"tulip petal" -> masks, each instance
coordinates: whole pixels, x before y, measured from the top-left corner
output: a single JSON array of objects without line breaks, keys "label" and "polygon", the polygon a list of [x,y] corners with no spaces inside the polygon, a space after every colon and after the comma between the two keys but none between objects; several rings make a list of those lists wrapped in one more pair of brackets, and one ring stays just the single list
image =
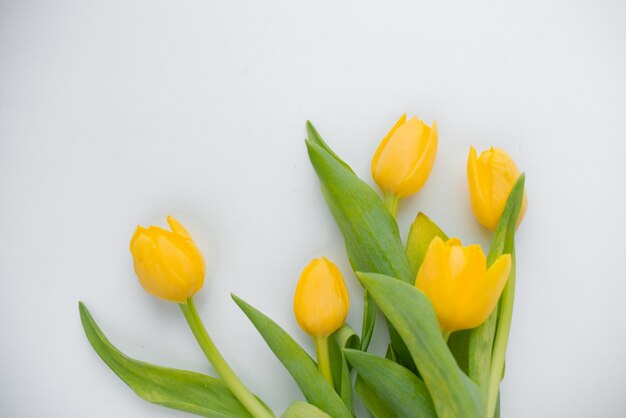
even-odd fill
[{"label": "tulip petal", "polygon": [[419,151],[420,145],[420,139],[424,132],[424,124],[418,118],[414,117],[407,121],[395,131],[382,150],[379,156],[379,162],[375,174],[375,178],[387,185],[395,191],[399,188],[406,177],[414,168],[420,157]]},{"label": "tulip petal", "polygon": [[389,140],[398,128],[403,125],[406,121],[406,112],[398,120],[395,124],[382,140],[377,149],[373,157],[372,162],[371,171],[372,169],[372,175],[374,178],[378,163],[379,157],[386,145]]},{"label": "tulip petal", "polygon": [[294,300],[294,312],[298,323],[305,332],[314,337],[328,336],[343,325],[348,311],[349,303],[347,292],[342,276],[337,267],[326,259],[313,259],[303,271],[297,285]]},{"label": "tulip petal", "polygon": [[118,377],[122,380],[141,398],[151,403],[205,417],[221,418],[228,417],[252,418],[252,416],[233,394],[223,380],[192,372],[162,367],[133,359],[127,356],[114,346],[106,337],[93,318],[85,305],[80,301],[79,306],[80,317],[84,331],[90,344],[96,352]]},{"label": "tulip petal", "polygon": [[405,187],[402,187],[399,196],[407,196],[416,192],[423,187],[429,177],[433,167],[438,147],[438,129],[435,121],[430,128],[422,122],[423,128],[423,132],[419,140],[419,149],[417,153],[419,158],[413,167],[412,171],[405,177],[404,181]]},{"label": "tulip petal", "polygon": [[135,271],[143,288],[149,293],[164,300],[185,304],[188,298],[197,292],[202,286],[205,272],[204,261],[201,254],[189,236],[188,232],[174,219],[170,217],[168,221],[171,227],[180,233],[171,232],[155,226],[147,228],[138,227],[131,240],[130,250],[133,256]]},{"label": "tulip petal", "polygon": [[483,323],[494,309],[506,284],[511,268],[511,258],[510,254],[506,254],[499,257],[487,271],[474,290],[469,297],[475,300],[469,305],[474,308],[468,311],[467,318],[473,322],[467,328],[473,328]]},{"label": "tulip petal", "polygon": [[490,182],[484,175],[481,175],[480,165],[477,156],[475,148],[471,146],[467,164],[467,171],[471,202],[474,213],[481,224],[491,229],[495,229],[495,225],[492,226],[492,221],[493,217],[491,207],[491,201],[488,201],[487,196],[489,196],[487,188]]},{"label": "tulip petal", "polygon": [[167,217],[167,221],[169,225],[172,230],[172,232],[187,239],[192,239],[191,235],[189,233],[183,226],[183,225],[170,215],[170,216]]}]

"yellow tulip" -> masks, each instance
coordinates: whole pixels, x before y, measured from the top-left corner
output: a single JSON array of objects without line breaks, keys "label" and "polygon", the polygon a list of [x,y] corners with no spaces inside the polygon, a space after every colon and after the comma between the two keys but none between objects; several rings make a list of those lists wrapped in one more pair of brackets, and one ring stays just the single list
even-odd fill
[{"label": "yellow tulip", "polygon": [[494,309],[508,278],[511,268],[511,255],[507,254],[500,256],[488,270],[485,256],[479,245],[470,245],[464,248],[458,238],[452,238],[445,242],[437,236],[430,244],[420,269],[417,275],[415,286],[424,292],[430,299],[439,321],[441,328],[445,334],[458,330],[474,328],[483,323]]},{"label": "yellow tulip", "polygon": [[305,332],[314,337],[327,337],[343,325],[349,309],[349,299],[346,287],[340,271],[332,262],[324,258],[312,260],[303,271],[298,282],[294,298],[294,311],[297,322]]},{"label": "yellow tulip", "polygon": [[[504,151],[498,148],[492,148],[482,152],[478,158],[475,149],[471,146],[467,164],[467,170],[470,195],[473,212],[480,223],[491,230],[495,230],[499,221],[512,188],[520,175],[520,171],[510,156]],[[526,193],[524,192],[523,202],[518,221],[518,226],[524,215],[527,204]]]},{"label": "yellow tulip", "polygon": [[400,199],[415,193],[422,188],[428,178],[434,163],[438,145],[438,135],[436,122],[430,127],[415,116],[407,121],[406,114],[403,114],[388,134],[384,137],[374,155],[372,162],[372,176],[383,192],[396,194]]},{"label": "yellow tulip", "polygon": [[203,287],[205,272],[205,265],[203,257],[186,229],[172,217],[168,216],[167,221],[173,231],[168,231],[158,227],[152,226],[145,228],[138,226],[131,240],[130,248],[134,261],[134,269],[143,288],[149,293],[157,297],[168,301],[186,304],[188,299]]}]

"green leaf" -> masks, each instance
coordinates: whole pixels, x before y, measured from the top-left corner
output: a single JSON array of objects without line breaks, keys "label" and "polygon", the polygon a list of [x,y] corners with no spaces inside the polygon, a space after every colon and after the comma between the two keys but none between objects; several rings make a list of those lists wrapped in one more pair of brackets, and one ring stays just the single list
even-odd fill
[{"label": "green leaf", "polygon": [[331,418],[330,416],[315,406],[305,402],[299,401],[294,401],[285,412],[282,416],[282,418]]},{"label": "green leaf", "polygon": [[429,218],[420,211],[411,226],[407,237],[406,252],[414,279],[416,277],[427,251],[429,245],[435,237],[439,237],[446,241],[448,240],[447,235]]},{"label": "green leaf", "polygon": [[344,350],[347,359],[357,371],[360,377],[377,396],[378,401],[384,403],[388,410],[394,411],[394,416],[403,417],[413,417],[436,418],[436,413],[429,393],[423,381],[409,370],[389,360],[356,350]]},{"label": "green leaf", "polygon": [[471,330],[461,330],[452,333],[449,338],[447,344],[449,348],[456,360],[458,365],[465,374],[468,374],[468,361],[469,339]]},{"label": "green leaf", "polygon": [[427,296],[412,285],[377,274],[358,272],[358,277],[371,294],[378,306],[395,328],[404,341],[431,395],[439,418],[467,417],[476,418],[485,416],[483,410],[476,386],[460,369],[443,339],[435,313]]},{"label": "green leaf", "polygon": [[395,411],[390,408],[378,395],[358,374],[357,376],[355,386],[355,391],[363,401],[366,407],[375,418],[401,418],[396,415]]},{"label": "green leaf", "polygon": [[327,382],[319,371],[316,364],[306,352],[284,330],[268,317],[235,295],[231,295],[233,299],[250,320],[267,344],[291,375],[307,400],[309,402],[335,418],[352,417],[352,415],[332,386]]},{"label": "green leaf", "polygon": [[[496,330],[498,313],[496,308],[483,324],[469,332],[468,347],[468,373],[471,379],[478,385],[483,403],[486,403],[489,389],[489,378],[491,366],[492,349]],[[502,254],[511,253],[513,248],[514,234],[523,201],[525,175],[521,174],[510,193],[492,241],[487,259],[487,265],[491,266]]]},{"label": "green leaf", "polygon": [[373,190],[325,148],[312,141],[306,141],[309,157],[324,189],[324,194],[331,211],[344,237],[347,253],[354,271],[371,271],[389,275],[407,282],[411,281],[412,275],[399,234],[396,222],[386,209],[377,193]]},{"label": "green leaf", "polygon": [[308,140],[315,143],[323,148],[334,158],[347,169],[352,172],[353,172],[350,166],[346,163],[336,154],[334,152],[325,142],[321,137],[316,129],[310,121],[307,121],[306,126],[307,128]]},{"label": "green leaf", "polygon": [[373,334],[377,311],[376,305],[367,291],[365,289],[364,294],[364,305],[363,312],[362,329],[361,350],[366,352],[371,341]]},{"label": "green leaf", "polygon": [[221,380],[208,376],[192,372],[161,367],[132,359],[126,356],[110,343],[100,329],[84,304],[80,301],[79,310],[82,324],[87,337],[93,348],[106,364],[141,398],[152,403],[206,417],[224,418],[229,417],[252,417],[249,413],[235,397]]},{"label": "green leaf", "polygon": [[[367,271],[381,273],[410,283],[414,278],[401,241],[397,224],[375,191],[355,175],[348,165],[339,158],[321,138],[311,123],[307,122],[309,137],[306,143],[310,160],[320,180],[322,192],[333,216],[343,236],[348,257],[354,271]],[[370,341],[375,321],[375,307],[370,303],[366,293],[364,319],[362,334],[362,349],[366,350]],[[401,340],[395,339],[392,334],[392,343],[404,364],[410,367],[411,359],[402,357]]]},{"label": "green leaf", "polygon": [[331,335],[332,336],[328,339],[330,363],[334,386],[335,390],[339,395],[348,409],[354,414],[352,385],[349,365],[345,359],[343,352],[343,348],[354,348],[359,349],[360,343],[358,336],[350,326],[346,324],[344,326]]}]

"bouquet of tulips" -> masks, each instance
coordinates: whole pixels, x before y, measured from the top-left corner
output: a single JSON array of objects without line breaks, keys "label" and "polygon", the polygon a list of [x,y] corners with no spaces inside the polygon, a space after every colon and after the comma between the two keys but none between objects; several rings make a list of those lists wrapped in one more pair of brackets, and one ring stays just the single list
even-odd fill
[{"label": "bouquet of tulips", "polygon": [[[322,193],[343,236],[348,259],[364,290],[363,319],[360,335],[345,322],[350,303],[342,272],[324,256],[308,263],[295,287],[294,310],[296,321],[313,340],[316,356],[312,357],[274,321],[235,295],[231,296],[296,382],[307,402],[295,400],[281,416],[288,418],[309,417],[354,417],[354,400],[357,395],[374,417],[471,417],[492,418],[499,415],[499,386],[504,374],[505,353],[510,329],[515,285],[514,233],[525,212],[524,176],[502,149],[493,148],[478,155],[472,147],[466,164],[472,208],[480,223],[495,232],[487,257],[479,245],[463,246],[459,238],[451,238],[423,213],[417,214],[404,245],[395,218],[400,200],[417,192],[424,185],[432,169],[438,146],[437,126],[403,115],[381,142],[372,160],[372,177],[381,190],[383,198],[357,175],[323,140],[311,123],[307,123],[307,150],[312,165],[319,177]],[[199,345],[218,377],[156,366],[127,357],[108,341],[83,303],[79,303],[80,317],[89,342],[105,363],[142,398],[153,403],[207,417],[275,417],[273,410],[247,388],[227,363],[206,330],[195,307],[193,296],[203,287],[205,263],[189,232],[175,218],[167,217],[171,230],[138,227],[130,243],[135,271],[145,291],[166,301],[178,303]],[[378,336],[388,344],[385,357],[368,353],[378,309],[386,318],[388,335]]]}]

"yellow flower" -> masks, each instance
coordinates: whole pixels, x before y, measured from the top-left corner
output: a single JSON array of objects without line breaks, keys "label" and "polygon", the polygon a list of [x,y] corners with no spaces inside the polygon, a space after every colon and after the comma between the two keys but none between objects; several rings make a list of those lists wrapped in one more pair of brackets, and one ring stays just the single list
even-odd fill
[{"label": "yellow flower", "polygon": [[168,216],[167,221],[173,231],[168,231],[158,227],[152,226],[145,228],[138,226],[131,240],[130,249],[133,256],[135,271],[143,288],[149,293],[157,297],[168,301],[186,304],[188,298],[192,296],[203,287],[205,272],[205,265],[203,257],[185,228],[172,217]]},{"label": "yellow flower", "polygon": [[394,193],[400,198],[416,193],[425,183],[433,167],[438,145],[437,126],[434,122],[431,128],[416,117],[406,120],[406,114],[404,114],[384,138],[376,151],[372,161],[372,176],[383,192]]},{"label": "yellow flower", "polygon": [[446,333],[458,330],[474,328],[483,323],[494,309],[508,278],[511,267],[511,255],[507,254],[500,256],[488,270],[485,256],[479,245],[462,246],[461,242],[455,237],[445,242],[437,236],[430,244],[423,262],[417,276],[415,285],[427,295],[432,303],[442,329]]},{"label": "yellow flower", "polygon": [[332,262],[324,258],[312,260],[303,271],[298,282],[294,298],[294,311],[297,322],[305,332],[314,337],[327,337],[343,325],[349,309],[349,299],[346,287],[340,271]]},{"label": "yellow flower", "polygon": [[[480,223],[491,230],[495,230],[499,221],[512,188],[520,175],[520,171],[507,153],[499,148],[491,148],[487,151],[483,151],[477,159],[475,148],[471,146],[467,164],[467,171],[471,202],[474,213]],[[518,221],[518,226],[524,215],[527,204],[526,193],[524,192],[523,202]]]}]

